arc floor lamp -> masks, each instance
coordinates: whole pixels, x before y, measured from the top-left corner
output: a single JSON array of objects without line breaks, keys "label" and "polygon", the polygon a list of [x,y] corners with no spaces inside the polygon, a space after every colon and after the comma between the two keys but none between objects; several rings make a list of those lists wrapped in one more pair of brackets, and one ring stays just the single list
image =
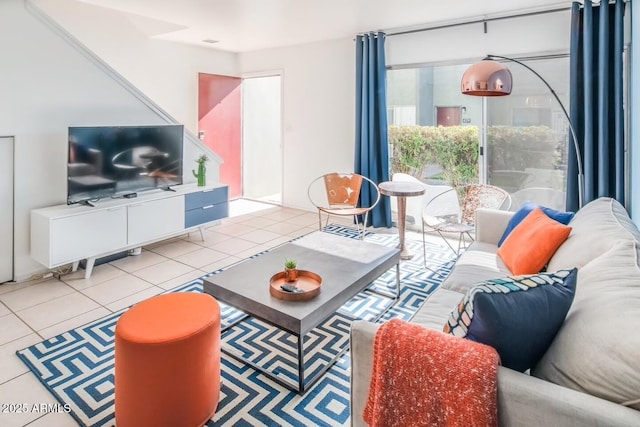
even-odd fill
[{"label": "arc floor lamp", "polygon": [[560,106],[568,122],[575,150],[578,170],[578,197],[579,207],[583,206],[583,200],[584,180],[580,150],[575,130],[568,113],[565,107],[554,90],[546,80],[536,71],[524,63],[512,58],[490,54],[480,61],[470,66],[463,75],[461,85],[461,92],[466,95],[477,96],[505,96],[511,94],[512,84],[512,75],[509,69],[503,64],[496,60],[502,60],[514,62],[522,66],[530,71],[542,81],[550,91]]}]

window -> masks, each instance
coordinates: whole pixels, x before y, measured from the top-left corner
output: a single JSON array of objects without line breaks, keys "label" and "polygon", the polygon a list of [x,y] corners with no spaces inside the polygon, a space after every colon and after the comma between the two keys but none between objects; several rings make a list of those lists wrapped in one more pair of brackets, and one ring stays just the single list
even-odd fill
[{"label": "window", "polygon": [[[508,63],[514,82],[512,95],[504,97],[484,98],[462,95],[460,91],[461,76],[470,64],[394,69],[388,71],[388,86],[389,136],[391,159],[391,173],[402,172],[411,174],[426,182],[459,185],[475,182],[484,182],[504,188],[514,196],[514,203],[520,204],[519,195],[556,208],[564,208],[566,159],[569,134],[568,123],[560,106],[544,83],[528,70],[516,63]],[[569,81],[568,75],[569,59],[565,56],[528,60],[527,63],[549,82],[567,108]]]}]

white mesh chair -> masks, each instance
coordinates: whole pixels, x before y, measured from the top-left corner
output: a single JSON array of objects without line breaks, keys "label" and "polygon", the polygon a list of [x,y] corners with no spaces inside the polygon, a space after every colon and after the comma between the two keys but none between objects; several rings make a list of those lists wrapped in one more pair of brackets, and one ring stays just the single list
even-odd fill
[{"label": "white mesh chair", "polygon": [[[311,182],[308,188],[308,196],[310,201],[318,210],[319,229],[323,231],[322,215],[326,213],[326,222],[324,226],[328,225],[329,219],[332,215],[342,217],[353,217],[360,238],[364,239],[366,231],[366,226],[369,212],[377,205],[380,199],[380,195],[377,185],[367,177],[353,173],[328,173],[317,178]],[[358,206],[361,193],[364,188],[373,196],[371,202],[364,205]],[[360,225],[359,217],[364,219]]]},{"label": "white mesh chair", "polygon": [[[443,192],[430,200],[423,209],[422,219],[423,245],[426,264],[426,245],[424,233],[429,230],[436,231],[458,258],[470,242],[474,240],[472,233],[475,229],[475,213],[478,208],[487,208],[508,210],[512,202],[509,193],[498,187],[480,184],[474,184],[459,188],[447,187]],[[446,234],[458,234],[457,248],[451,244]]]}]

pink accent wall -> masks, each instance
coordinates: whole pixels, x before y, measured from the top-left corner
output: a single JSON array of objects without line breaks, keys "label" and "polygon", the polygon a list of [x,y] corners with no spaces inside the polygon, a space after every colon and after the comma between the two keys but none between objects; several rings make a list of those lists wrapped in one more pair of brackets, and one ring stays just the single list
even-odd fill
[{"label": "pink accent wall", "polygon": [[229,185],[229,195],[231,199],[240,197],[242,193],[241,156],[241,78],[199,73],[198,78],[198,130],[205,132],[203,143],[223,158],[224,162],[220,167],[220,181]]}]

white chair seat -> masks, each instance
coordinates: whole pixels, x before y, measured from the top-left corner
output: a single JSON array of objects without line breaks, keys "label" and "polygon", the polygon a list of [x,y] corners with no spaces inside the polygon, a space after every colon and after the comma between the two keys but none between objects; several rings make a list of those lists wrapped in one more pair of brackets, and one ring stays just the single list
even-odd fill
[{"label": "white chair seat", "polygon": [[457,218],[452,218],[448,217],[446,218],[438,218],[435,220],[440,222],[433,222],[435,228],[442,232],[451,233],[468,233],[475,230],[475,225],[462,223],[457,222]]},{"label": "white chair seat", "polygon": [[[508,210],[511,204],[511,199],[509,193],[502,189],[491,185],[473,184],[460,189],[450,187],[445,191],[439,194],[428,202],[423,209],[422,218],[423,245],[426,265],[426,243],[424,233],[429,229],[436,231],[458,258],[467,245],[467,238],[470,242],[474,240],[472,233],[475,229],[475,213],[478,208],[504,209]],[[443,233],[458,233],[458,243],[456,249]],[[459,193],[464,199],[460,202],[458,197]]]}]

